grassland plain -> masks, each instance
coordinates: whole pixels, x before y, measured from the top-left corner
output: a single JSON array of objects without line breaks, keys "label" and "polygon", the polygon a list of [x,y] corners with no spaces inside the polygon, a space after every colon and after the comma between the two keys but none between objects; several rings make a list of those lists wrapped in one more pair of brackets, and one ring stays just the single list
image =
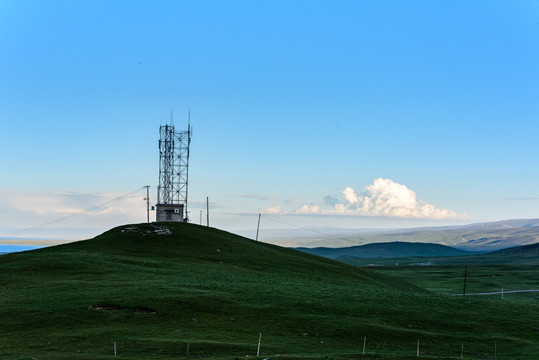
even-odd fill
[{"label": "grassland plain", "polygon": [[431,291],[450,295],[463,293],[465,268],[466,266],[466,293],[501,292],[497,294],[492,294],[492,297],[502,298],[502,288],[504,292],[503,300],[516,299],[526,299],[539,303],[539,292],[508,293],[508,291],[517,290],[539,289],[539,243],[533,244],[494,251],[489,253],[463,256],[435,257],[418,257],[382,258],[372,259],[345,257],[338,259],[344,262],[358,266],[368,266],[390,276],[404,280]]},{"label": "grassland plain", "polygon": [[[293,250],[257,242],[215,229],[181,223],[177,224],[140,224],[115,228],[93,239],[0,257],[0,359],[176,359],[180,358],[243,359],[256,357],[259,337],[261,333],[260,358],[312,359],[415,359],[419,339],[421,359],[460,359],[462,350],[466,359],[536,359],[539,352],[539,306],[533,302],[501,302],[486,298],[456,298],[433,293],[397,278]],[[367,355],[362,355],[365,336]]]}]

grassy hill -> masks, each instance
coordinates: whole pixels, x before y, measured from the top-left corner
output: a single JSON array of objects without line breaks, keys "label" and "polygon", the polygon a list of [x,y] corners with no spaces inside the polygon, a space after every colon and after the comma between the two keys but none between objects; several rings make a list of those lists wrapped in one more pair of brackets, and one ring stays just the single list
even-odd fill
[{"label": "grassy hill", "polygon": [[333,259],[339,259],[344,257],[349,258],[393,258],[419,256],[455,256],[470,255],[474,253],[439,244],[425,243],[414,243],[394,241],[396,242],[377,243],[341,248],[329,248],[325,247],[309,248],[296,248],[299,250],[308,253]]},{"label": "grassy hill", "polygon": [[[116,228],[90,240],[20,253],[0,256],[0,359],[174,359],[186,357],[224,359],[255,357],[261,333],[261,355],[265,358],[317,358],[415,359],[417,341],[421,342],[421,354],[424,359],[458,359],[463,345],[466,358],[488,358],[497,344],[498,358],[533,359],[539,350],[538,337],[539,317],[536,303],[509,302],[440,296],[423,290],[400,279],[292,250],[253,241],[222,231],[190,224],[141,224]],[[361,356],[366,336],[366,356]],[[115,341],[117,346],[117,357],[113,354]]]}]

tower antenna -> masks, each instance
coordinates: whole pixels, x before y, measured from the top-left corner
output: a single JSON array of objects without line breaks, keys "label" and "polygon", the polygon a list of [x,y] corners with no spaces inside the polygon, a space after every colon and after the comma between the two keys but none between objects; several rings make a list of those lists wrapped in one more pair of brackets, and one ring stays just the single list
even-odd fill
[{"label": "tower antenna", "polygon": [[187,203],[188,189],[188,176],[189,150],[191,137],[190,124],[190,118],[187,131],[176,131],[174,126],[173,117],[173,111],[171,108],[170,117],[170,125],[161,125],[159,130],[160,134],[159,146],[160,162],[159,170],[158,203],[156,206],[156,221],[188,221]]},{"label": "tower antenna", "polygon": [[189,222],[189,214],[187,209],[188,203],[187,198],[188,200],[188,168],[190,152],[191,135],[190,114],[190,110],[188,110],[188,120],[187,141],[186,157],[185,174],[185,221]]}]

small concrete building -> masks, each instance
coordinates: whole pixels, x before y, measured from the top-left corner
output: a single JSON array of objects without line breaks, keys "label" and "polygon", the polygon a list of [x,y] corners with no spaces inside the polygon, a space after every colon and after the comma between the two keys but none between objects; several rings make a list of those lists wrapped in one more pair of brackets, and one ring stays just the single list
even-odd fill
[{"label": "small concrete building", "polygon": [[184,216],[184,204],[156,204],[156,222],[164,222],[168,221],[181,222],[185,221]]}]

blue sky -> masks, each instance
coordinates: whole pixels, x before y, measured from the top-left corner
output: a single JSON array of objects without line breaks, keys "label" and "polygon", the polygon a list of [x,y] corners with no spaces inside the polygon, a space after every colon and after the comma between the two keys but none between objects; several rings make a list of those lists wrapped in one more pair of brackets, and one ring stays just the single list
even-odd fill
[{"label": "blue sky", "polygon": [[[120,224],[146,221],[143,185],[150,185],[154,203],[158,174],[158,126],[168,122],[171,108],[177,128],[186,128],[189,110],[194,131],[191,150],[189,197],[192,221],[199,223],[199,213],[209,195],[212,225],[228,230],[256,228],[257,213],[264,213],[262,227],[402,227],[538,217],[539,93],[539,2],[533,1],[92,1],[2,1],[0,5],[0,147],[2,170],[0,189],[0,236],[85,238]],[[60,221],[24,232],[19,231],[65,217]]]}]

